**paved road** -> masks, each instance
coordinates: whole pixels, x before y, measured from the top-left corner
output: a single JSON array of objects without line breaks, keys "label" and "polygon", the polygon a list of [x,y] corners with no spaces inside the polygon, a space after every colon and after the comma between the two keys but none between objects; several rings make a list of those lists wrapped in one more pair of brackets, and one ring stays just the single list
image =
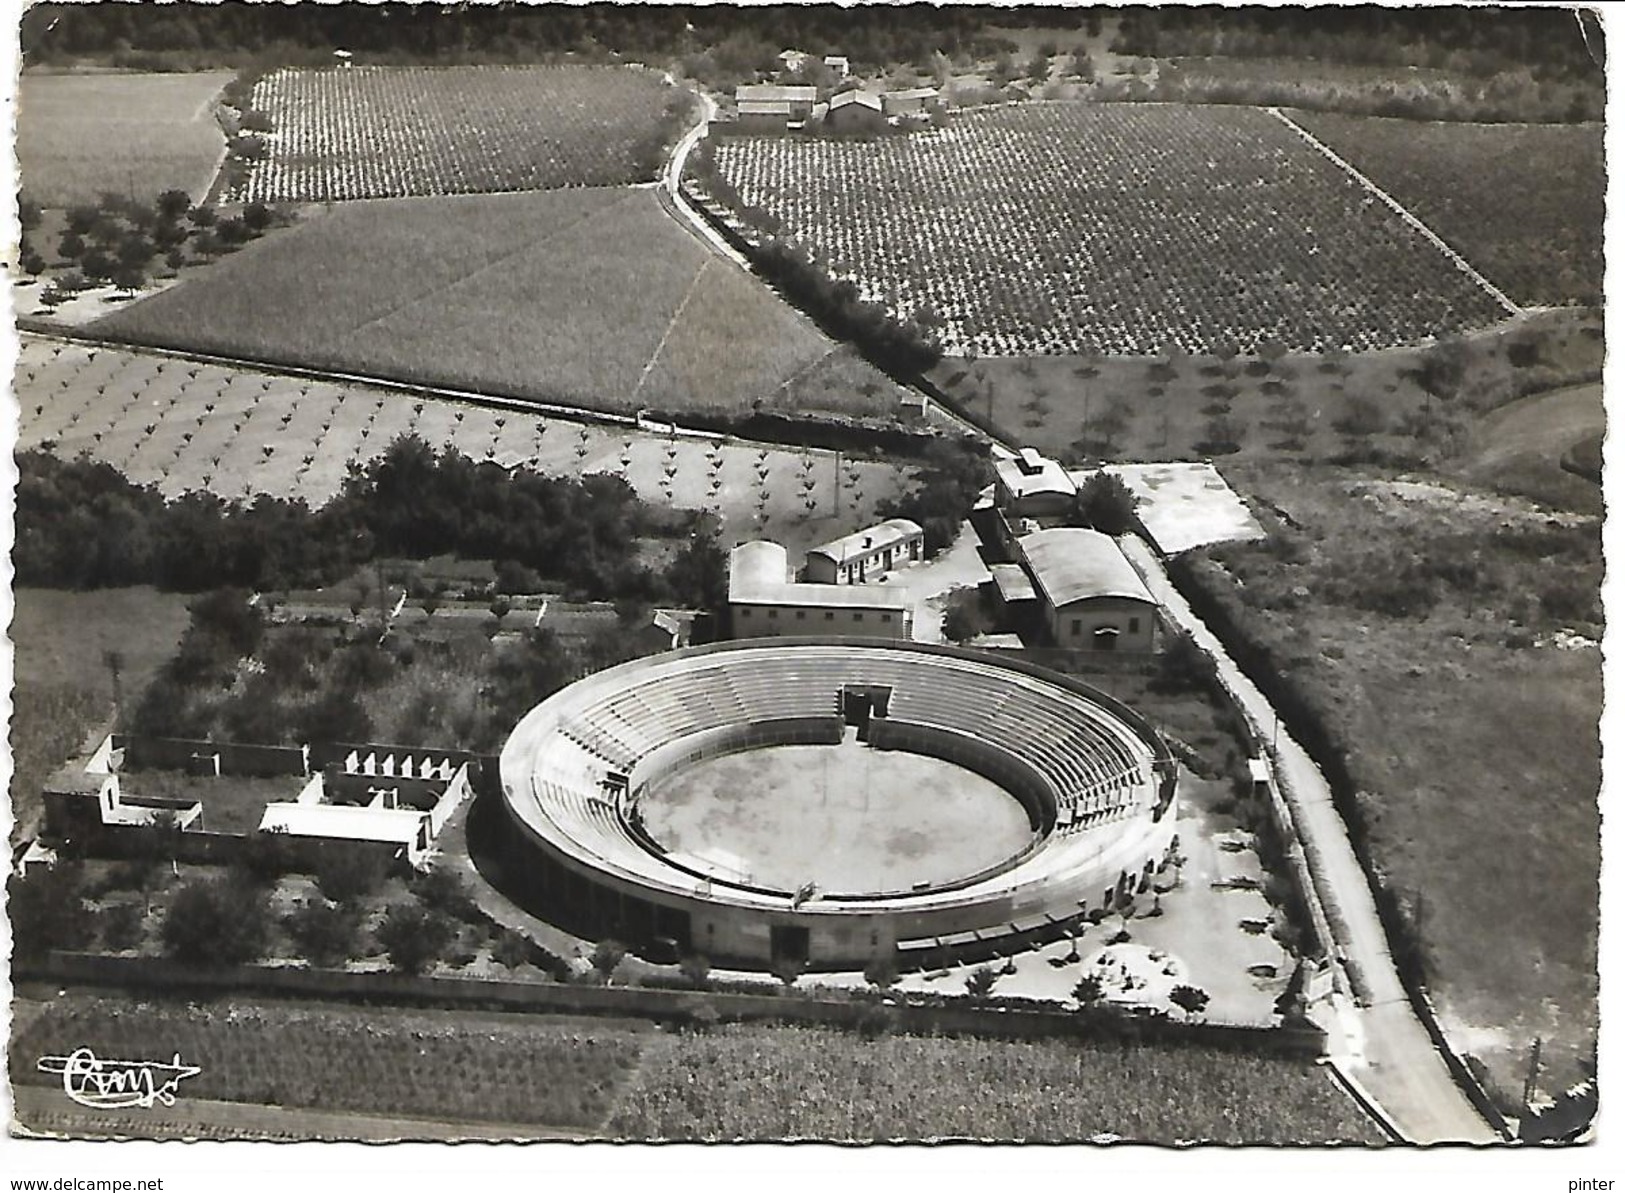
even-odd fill
[{"label": "paved road", "polygon": [[1262,740],[1274,740],[1274,770],[1298,828],[1316,890],[1339,937],[1338,947],[1356,973],[1363,1005],[1346,1012],[1355,1019],[1348,1034],[1358,1041],[1349,1069],[1411,1141],[1493,1143],[1499,1140],[1461,1091],[1411,1008],[1394,965],[1370,889],[1324,778],[1307,752],[1284,730],[1276,732],[1276,713],[1265,697],[1244,674],[1170,581],[1159,560],[1142,540],[1125,538],[1123,547],[1171,619],[1214,659],[1223,683],[1242,705]]}]

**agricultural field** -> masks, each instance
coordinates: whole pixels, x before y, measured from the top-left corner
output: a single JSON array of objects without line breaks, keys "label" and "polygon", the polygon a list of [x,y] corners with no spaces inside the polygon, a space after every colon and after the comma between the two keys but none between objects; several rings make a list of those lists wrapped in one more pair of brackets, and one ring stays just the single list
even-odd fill
[{"label": "agricultural field", "polygon": [[1427,980],[1454,1044],[1480,1060],[1509,1100],[1517,1098],[1535,1036],[1543,1041],[1541,1088],[1556,1092],[1579,1080],[1596,1032],[1601,686],[1601,553],[1596,516],[1547,510],[1473,486],[1339,469],[1253,464],[1227,469],[1229,481],[1261,504],[1271,541],[1211,549],[1195,571],[1198,585],[1232,610],[1240,636],[1268,651],[1268,667],[1295,688],[1345,756],[1370,857],[1421,933]]},{"label": "agricultural field", "polygon": [[169,496],[206,490],[233,501],[266,494],[323,505],[339,491],[350,467],[380,456],[400,435],[417,434],[433,447],[451,446],[473,459],[560,476],[606,473],[623,477],[645,501],[715,513],[729,543],[765,532],[798,551],[875,518],[875,507],[906,486],[906,470],[889,462],[844,457],[819,449],[779,449],[695,436],[660,434],[625,423],[587,424],[515,410],[496,410],[367,387],[322,382],[147,353],[22,337],[14,389],[20,409],[17,450],[45,449],[67,459],[86,454]]},{"label": "agricultural field", "polygon": [[1525,305],[1597,304],[1602,295],[1605,169],[1602,124],[1473,124],[1353,117],[1329,113],[1293,113],[1297,121],[1413,213],[1517,303]]},{"label": "agricultural field", "polygon": [[1273,340],[1294,351],[1380,349],[1492,323],[1510,313],[1352,177],[1275,116],[1259,109],[1170,105],[1041,103],[964,113],[944,130],[862,142],[733,136],[716,143],[714,161],[745,204],[781,221],[783,234],[805,245],[833,272],[905,316],[928,312],[942,320],[949,351],[982,355],[1202,353],[1228,341],[1248,353]]},{"label": "agricultural field", "polygon": [[[1013,442],[1037,447],[1063,460],[1186,460],[1197,457],[1240,459],[1270,457],[1323,458],[1353,451],[1378,451],[1434,460],[1442,468],[1465,467],[1474,458],[1471,445],[1490,436],[1491,412],[1520,394],[1564,386],[1601,372],[1604,344],[1600,312],[1565,308],[1528,314],[1465,338],[1467,363],[1459,396],[1448,402],[1432,397],[1417,380],[1428,353],[1410,347],[1363,353],[1290,353],[1278,358],[1170,354],[1159,357],[1042,356],[1022,358],[944,359],[929,376],[957,405]],[[1555,458],[1527,474],[1522,491],[1539,499],[1580,500],[1588,483],[1560,471]],[[1601,402],[1588,415],[1592,429],[1601,427]]]},{"label": "agricultural field", "polygon": [[201,1006],[74,995],[56,998],[16,1032],[10,1046],[11,1072],[18,1083],[38,1086],[61,1080],[36,1071],[37,1057],[88,1047],[103,1057],[166,1057],[177,1053],[202,1071],[182,1084],[177,1105],[188,1097],[443,1121],[492,1121],[591,1130],[607,1115],[643,1048],[639,1031],[554,1024],[528,1016],[468,1015],[394,1009],[386,1015],[354,1007],[217,1000]]},{"label": "agricultural field", "polygon": [[[124,340],[629,413],[644,409],[746,415],[753,409],[800,411],[806,391],[794,382],[837,347],[757,280],[716,255],[664,212],[653,190],[594,188],[560,192],[375,201],[340,205],[262,239],[205,271],[91,325],[92,333]],[[869,368],[865,380],[831,396],[828,405],[839,413],[891,416],[903,391]]]},{"label": "agricultural field", "polygon": [[681,94],[660,75],[644,69],[573,66],[366,67],[280,70],[264,77],[252,90],[251,107],[268,115],[275,130],[264,137],[267,153],[234,197],[245,202],[325,201],[621,185],[653,179],[686,104]]},{"label": "agricultural field", "polygon": [[895,1036],[867,1040],[826,1030],[751,1027],[664,1039],[648,1051],[607,1128],[616,1137],[681,1140],[873,1140],[959,1138],[1059,1142],[1107,1138],[1154,1141],[1379,1143],[1382,1138],[1322,1070],[1310,1063],[1186,1046],[1151,1048],[1076,1041],[1016,1042]]},{"label": "agricultural field", "polygon": [[207,193],[225,152],[225,138],[214,116],[214,102],[232,76],[224,71],[189,74],[47,74],[25,72],[19,84],[16,141],[20,188],[34,203],[50,209],[92,203],[106,190],[148,204],[166,190],[183,189],[197,202]]}]

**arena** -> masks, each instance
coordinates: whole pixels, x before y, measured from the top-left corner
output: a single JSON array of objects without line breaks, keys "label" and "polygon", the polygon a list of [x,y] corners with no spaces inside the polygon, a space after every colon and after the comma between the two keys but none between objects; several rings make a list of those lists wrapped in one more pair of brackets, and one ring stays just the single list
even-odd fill
[{"label": "arena", "polygon": [[1144,718],[1079,681],[1023,663],[950,647],[847,638],[796,638],[700,646],[641,659],[587,677],[542,702],[519,722],[500,756],[504,801],[521,845],[507,850],[538,913],[628,942],[652,955],[699,953],[716,962],[763,968],[787,964],[822,969],[861,967],[877,956],[894,956],[903,968],[951,953],[990,955],[1066,931],[1082,916],[1143,887],[1172,844],[1176,771],[1165,745]]}]

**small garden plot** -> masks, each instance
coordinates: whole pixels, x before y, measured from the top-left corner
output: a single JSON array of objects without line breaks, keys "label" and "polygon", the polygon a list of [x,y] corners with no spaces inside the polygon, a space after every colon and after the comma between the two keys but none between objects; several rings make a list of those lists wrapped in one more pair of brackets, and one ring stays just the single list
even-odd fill
[{"label": "small garden plot", "polygon": [[1411,211],[1515,301],[1529,305],[1600,302],[1602,290],[1605,171],[1602,124],[1476,124],[1356,117],[1330,113],[1295,113],[1292,117]]},{"label": "small garden plot", "polygon": [[369,66],[337,69],[283,69],[266,76],[254,88],[250,105],[268,115],[275,130],[265,137],[268,157],[256,165],[237,197],[245,201],[321,201],[620,185],[652,179],[687,109],[687,99],[660,75],[641,68],[566,66],[478,66],[437,68]]},{"label": "small garden plot", "polygon": [[50,208],[95,203],[105,191],[148,204],[166,190],[181,189],[197,201],[206,194],[223,155],[226,141],[213,113],[214,102],[231,76],[220,71],[191,74],[42,74],[25,71],[19,84],[17,134],[20,187],[34,203]]},{"label": "small garden plot", "polygon": [[782,234],[808,247],[830,271],[905,318],[927,312],[942,319],[949,351],[994,355],[1057,353],[1151,354],[1172,349],[1199,353],[1232,339],[1246,352],[1273,338],[1294,349],[1387,347],[1493,322],[1507,313],[1416,231],[1275,118],[1257,109],[1061,102],[1021,105],[963,114],[947,130],[861,142],[775,137],[730,137],[717,143],[714,160],[745,205],[778,222]]}]

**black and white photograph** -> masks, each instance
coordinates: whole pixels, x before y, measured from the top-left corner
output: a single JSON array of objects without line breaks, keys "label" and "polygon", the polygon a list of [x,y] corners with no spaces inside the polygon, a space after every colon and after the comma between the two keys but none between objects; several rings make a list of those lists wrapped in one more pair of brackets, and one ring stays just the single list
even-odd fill
[{"label": "black and white photograph", "polygon": [[7,15],[6,295],[9,772],[7,1122],[0,1162],[12,1188],[125,1191],[573,1180],[787,1186],[1165,1182],[1480,1185],[1586,1193],[1625,1179],[1600,1109],[1603,1023],[1606,41],[1619,24],[1599,5],[629,4],[52,0]]}]

